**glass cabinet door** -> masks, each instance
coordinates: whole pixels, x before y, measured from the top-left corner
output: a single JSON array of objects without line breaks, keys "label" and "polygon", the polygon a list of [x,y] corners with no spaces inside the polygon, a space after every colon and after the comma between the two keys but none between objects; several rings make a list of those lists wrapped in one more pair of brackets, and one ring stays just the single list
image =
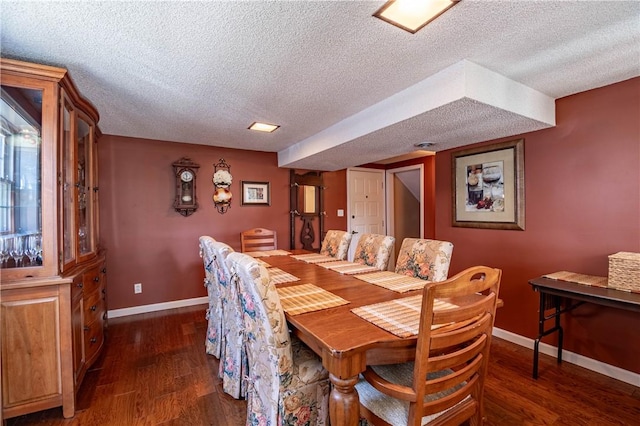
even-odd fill
[{"label": "glass cabinet door", "polygon": [[72,120],[74,117],[73,108],[67,98],[63,96],[61,116],[61,150],[62,158],[60,176],[61,174],[61,192],[60,196],[62,201],[62,261],[61,269],[64,270],[75,262],[76,252],[75,223],[75,164],[74,151],[75,141],[73,137],[73,125]]},{"label": "glass cabinet door", "polygon": [[41,267],[43,263],[42,218],[42,164],[43,160],[42,143],[42,127],[43,119],[42,112],[43,90],[8,86],[3,84],[1,88],[0,113],[0,266],[4,269],[11,269]]},{"label": "glass cabinet door", "polygon": [[97,210],[96,206],[97,172],[95,167],[97,122],[99,115],[93,106],[78,93],[63,69],[0,58],[0,80],[1,88],[0,113],[0,285],[22,279],[59,276],[96,256],[97,248]]},{"label": "glass cabinet door", "polygon": [[91,254],[95,251],[94,237],[93,232],[94,227],[93,223],[94,217],[93,211],[94,207],[93,160],[93,128],[82,116],[78,116],[76,128],[77,148],[77,191],[78,228],[78,252],[80,257]]}]

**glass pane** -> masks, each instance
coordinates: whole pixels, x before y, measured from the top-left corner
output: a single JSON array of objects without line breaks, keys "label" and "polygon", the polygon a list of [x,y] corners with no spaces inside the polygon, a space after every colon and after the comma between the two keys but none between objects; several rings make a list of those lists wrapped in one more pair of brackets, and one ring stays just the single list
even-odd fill
[{"label": "glass pane", "polygon": [[42,237],[41,172],[41,158],[42,90],[16,88],[2,85],[0,107],[0,267],[7,268],[38,266],[42,265],[42,255],[41,242]]},{"label": "glass pane", "polygon": [[91,187],[92,183],[90,178],[91,146],[91,127],[83,120],[78,117],[77,124],[78,158],[78,208],[79,212],[78,221],[78,241],[80,254],[92,253],[93,249],[92,223],[91,225],[93,203],[92,198],[93,191]]},{"label": "glass pane", "polygon": [[310,214],[316,214],[316,187],[307,185],[303,185],[303,213]]},{"label": "glass pane", "polygon": [[74,189],[75,167],[73,152],[74,143],[71,133],[71,107],[65,102],[63,110],[62,137],[62,147],[64,160],[62,173],[63,179],[62,185],[63,195],[63,259],[65,264],[71,262],[75,256],[75,247],[74,222],[75,218],[74,199],[75,193]]}]

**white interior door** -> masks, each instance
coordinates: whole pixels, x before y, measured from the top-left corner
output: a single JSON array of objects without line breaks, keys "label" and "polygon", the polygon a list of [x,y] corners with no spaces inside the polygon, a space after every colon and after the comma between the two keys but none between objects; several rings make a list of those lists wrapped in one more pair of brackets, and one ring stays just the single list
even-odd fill
[{"label": "white interior door", "polygon": [[385,197],[385,174],[383,170],[371,169],[347,169],[348,226],[348,231],[354,234],[349,250],[348,259],[352,260],[359,236],[365,233],[386,234]]}]

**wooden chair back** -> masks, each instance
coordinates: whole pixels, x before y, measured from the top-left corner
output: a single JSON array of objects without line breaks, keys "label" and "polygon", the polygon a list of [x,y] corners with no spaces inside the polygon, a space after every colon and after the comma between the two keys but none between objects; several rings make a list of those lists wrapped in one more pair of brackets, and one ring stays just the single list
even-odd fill
[{"label": "wooden chair back", "polygon": [[241,250],[243,253],[248,252],[270,250],[277,250],[277,235],[276,231],[263,228],[255,228],[241,232]]},{"label": "wooden chair back", "polygon": [[[467,420],[473,425],[482,424],[483,415],[483,389],[487,371],[492,329],[497,305],[502,270],[479,266],[468,269],[443,282],[427,284],[424,288],[419,332],[412,377],[409,381],[410,386],[401,386],[382,377],[370,366],[364,373],[365,380],[379,391],[389,396],[409,402],[407,425],[421,425],[426,416],[430,424],[459,424]],[[466,301],[454,307],[437,307],[451,298]],[[361,405],[361,412],[366,419],[369,415],[375,425],[378,418]]]}]

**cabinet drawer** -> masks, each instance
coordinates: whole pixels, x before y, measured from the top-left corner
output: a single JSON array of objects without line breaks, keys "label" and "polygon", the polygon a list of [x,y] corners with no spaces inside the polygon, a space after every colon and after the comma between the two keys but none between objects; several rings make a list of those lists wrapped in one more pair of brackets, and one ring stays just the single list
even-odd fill
[{"label": "cabinet drawer", "polygon": [[98,312],[104,311],[104,301],[101,296],[100,292],[97,291],[87,296],[85,293],[84,302],[84,310],[85,324],[89,324],[94,321],[93,317],[97,317]]},{"label": "cabinet drawer", "polygon": [[97,321],[92,324],[85,327],[85,350],[87,362],[89,363],[93,362],[94,357],[103,344],[104,338],[104,334],[101,321]]},{"label": "cabinet drawer", "polygon": [[101,276],[100,269],[96,267],[89,270],[83,274],[84,293],[90,293],[97,290],[101,285]]},{"label": "cabinet drawer", "polygon": [[84,285],[83,278],[80,274],[74,278],[72,285],[71,283],[71,298],[74,299],[81,293],[83,292]]}]

